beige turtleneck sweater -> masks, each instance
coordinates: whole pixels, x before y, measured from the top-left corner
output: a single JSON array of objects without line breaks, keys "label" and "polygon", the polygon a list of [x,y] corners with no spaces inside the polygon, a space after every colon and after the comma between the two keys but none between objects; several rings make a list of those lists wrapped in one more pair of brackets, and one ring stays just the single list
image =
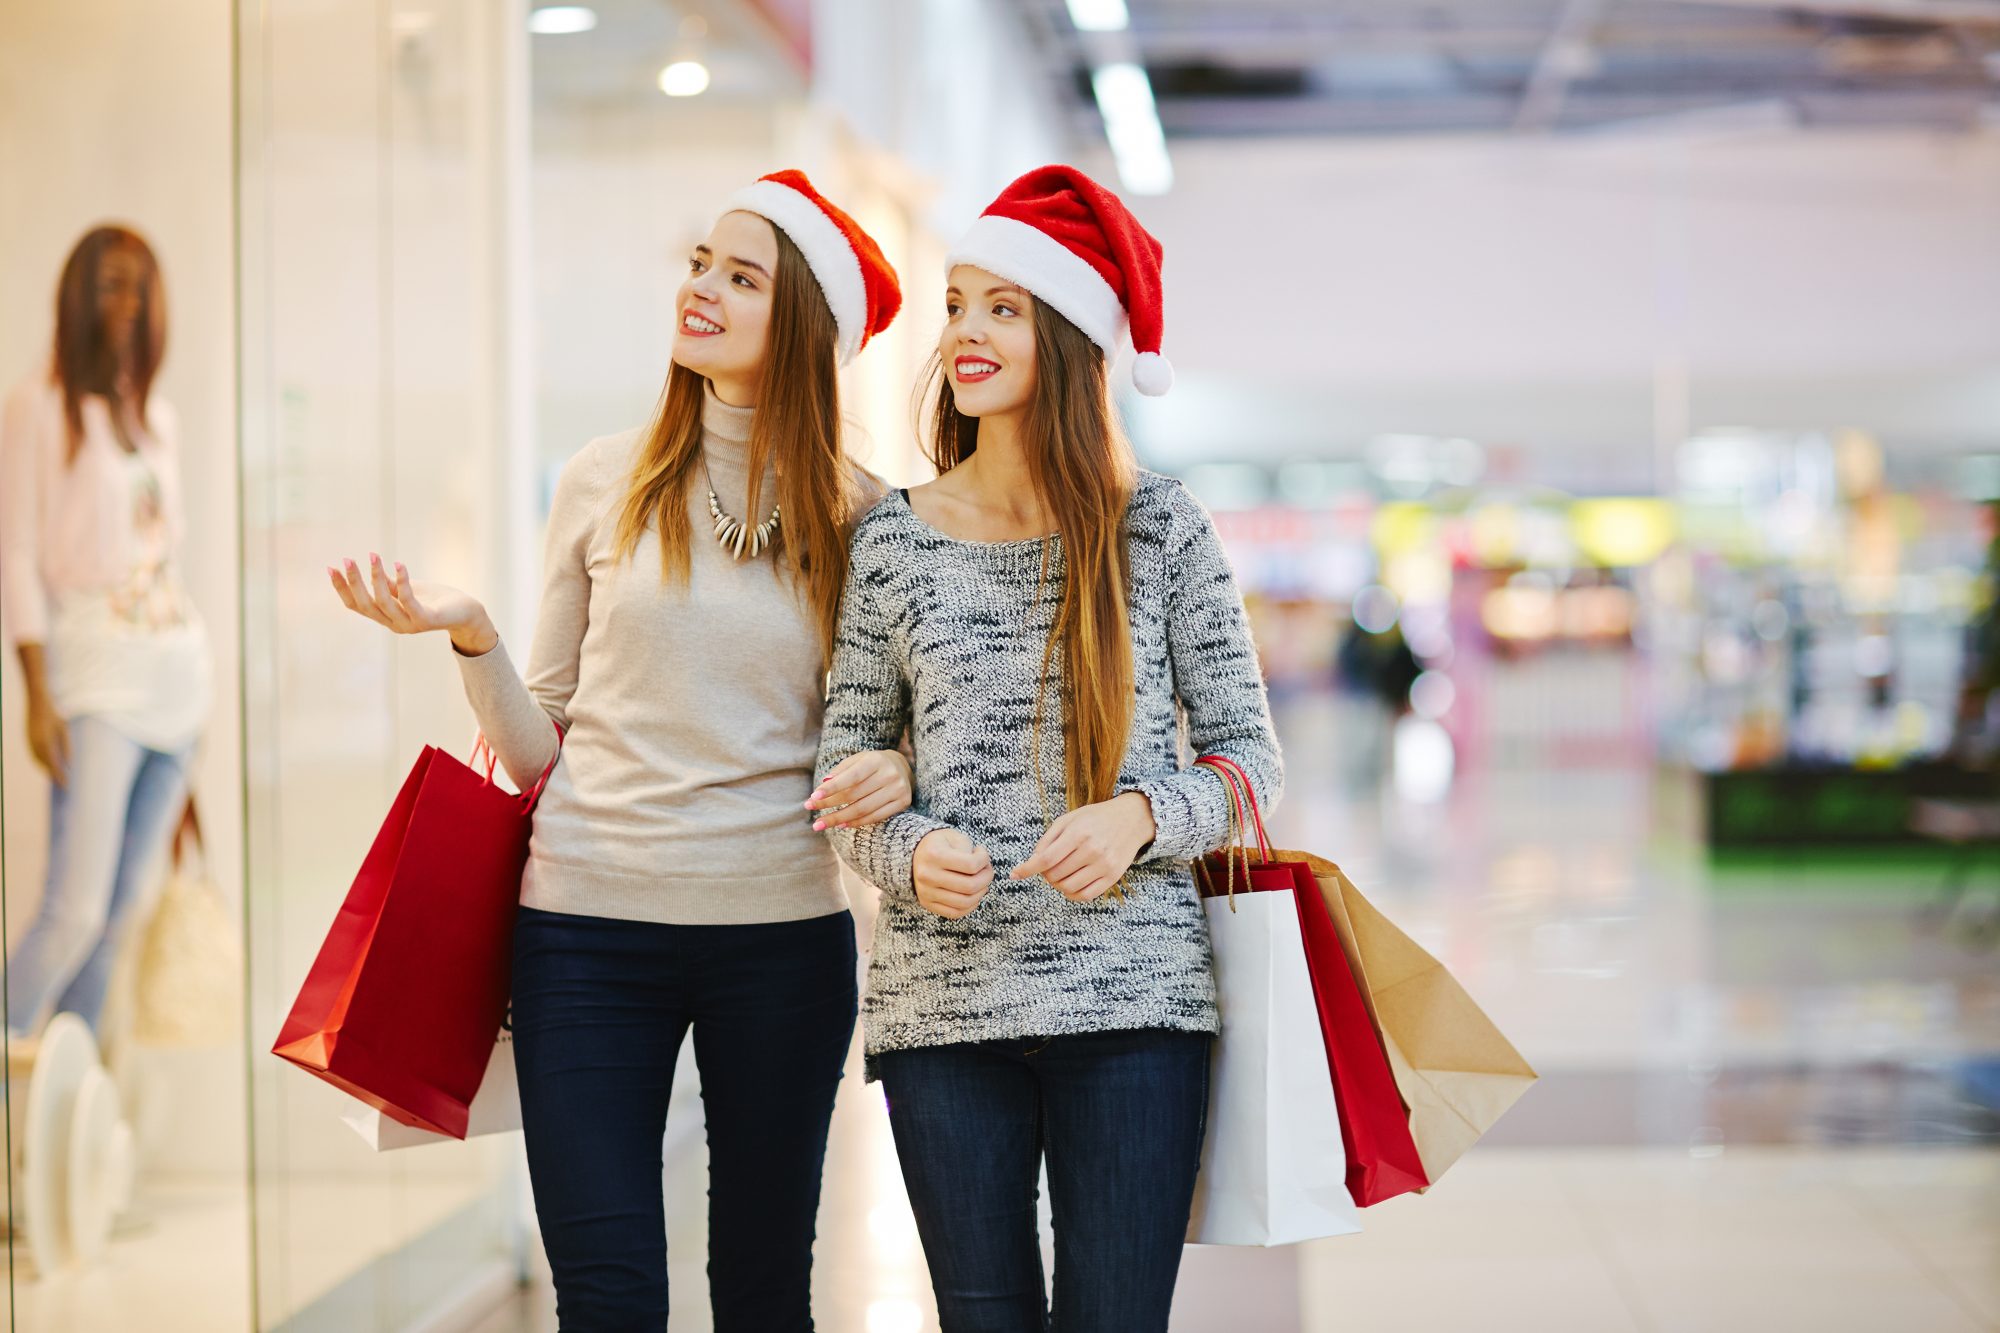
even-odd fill
[{"label": "beige turtleneck sweater", "polygon": [[[520,902],[547,911],[678,924],[732,924],[803,919],[847,908],[833,853],[803,804],[813,787],[826,666],[810,610],[768,553],[737,562],[714,542],[702,476],[690,490],[691,578],[687,584],[663,582],[657,534],[648,533],[628,560],[612,554],[617,521],[643,430],[593,440],[566,465],[559,479],[547,527],[543,594],[525,684],[501,644],[479,657],[458,657],[468,696],[494,751],[523,790],[537,779],[555,748],[551,718],[567,729],[562,753],[536,811]],[[724,405],[709,392],[704,412],[704,448],[718,498],[729,514],[761,522],[776,501],[775,480],[766,474],[757,516],[746,513],[748,437],[754,409]]]}]

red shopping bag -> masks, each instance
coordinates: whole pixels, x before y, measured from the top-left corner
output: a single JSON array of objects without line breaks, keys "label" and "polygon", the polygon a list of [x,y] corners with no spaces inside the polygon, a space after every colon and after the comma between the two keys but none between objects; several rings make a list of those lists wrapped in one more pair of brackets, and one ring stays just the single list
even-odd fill
[{"label": "red shopping bag", "polygon": [[507,1008],[511,984],[511,939],[535,803],[554,768],[554,758],[531,792],[516,796],[493,783],[493,758],[482,739],[474,753],[487,757],[484,775],[442,751],[425,746],[391,808],[280,1031],[272,1052],[334,1085],[403,1124],[462,1139],[467,1133],[468,1107],[486,1071]]},{"label": "red shopping bag", "polygon": [[[1389,1061],[1309,863],[1277,859],[1270,849],[1255,795],[1245,775],[1230,759],[1207,755],[1195,761],[1217,773],[1229,790],[1237,833],[1226,848],[1202,859],[1199,872],[1204,897],[1244,890],[1290,892],[1296,904],[1348,1161],[1347,1186],[1357,1205],[1364,1207],[1428,1187],[1429,1182],[1410,1129],[1408,1111],[1397,1088]],[[1245,833],[1256,833],[1255,861]]]}]

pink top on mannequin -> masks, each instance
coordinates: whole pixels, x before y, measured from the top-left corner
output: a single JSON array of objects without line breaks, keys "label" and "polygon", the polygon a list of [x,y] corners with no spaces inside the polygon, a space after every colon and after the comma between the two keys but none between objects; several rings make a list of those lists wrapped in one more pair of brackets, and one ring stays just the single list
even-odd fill
[{"label": "pink top on mannequin", "polygon": [[[124,470],[126,453],[117,438],[105,399],[93,395],[82,400],[83,440],[74,460],[66,463],[67,437],[61,389],[43,374],[16,384],[0,410],[0,617],[4,617],[8,644],[47,641],[53,604],[64,592],[115,588],[128,578],[136,555]],[[156,394],[151,397],[145,429],[133,441],[159,480],[171,540],[177,545],[183,534],[178,462],[178,420],[171,406]]]},{"label": "pink top on mannequin", "polygon": [[180,584],[176,555],[184,532],[176,418],[170,406],[155,394],[130,452],[120,443],[105,398],[91,395],[81,402],[83,437],[74,459],[67,458],[67,433],[61,390],[43,374],[15,386],[0,407],[0,614],[9,644],[42,643],[48,647],[51,688],[63,716],[101,715],[141,744],[172,750],[194,738],[207,711],[211,683],[203,628]]}]

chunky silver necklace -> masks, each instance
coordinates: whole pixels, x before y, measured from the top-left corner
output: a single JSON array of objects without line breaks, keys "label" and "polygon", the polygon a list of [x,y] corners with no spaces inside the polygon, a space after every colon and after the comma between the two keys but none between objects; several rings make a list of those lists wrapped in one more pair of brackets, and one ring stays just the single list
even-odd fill
[{"label": "chunky silver necklace", "polygon": [[708,508],[714,523],[714,536],[722,547],[740,561],[747,555],[753,558],[774,545],[781,525],[781,505],[774,505],[770,518],[753,529],[747,523],[728,514],[722,507],[716,493],[705,456],[703,462],[707,491]]}]

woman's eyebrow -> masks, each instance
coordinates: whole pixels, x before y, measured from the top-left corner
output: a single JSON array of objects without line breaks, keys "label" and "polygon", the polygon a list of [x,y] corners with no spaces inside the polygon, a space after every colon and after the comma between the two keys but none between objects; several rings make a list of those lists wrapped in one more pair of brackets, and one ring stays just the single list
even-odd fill
[{"label": "woman's eyebrow", "polygon": [[751,260],[736,256],[730,256],[728,262],[743,267],[751,269],[768,279],[772,276],[763,265]]}]

